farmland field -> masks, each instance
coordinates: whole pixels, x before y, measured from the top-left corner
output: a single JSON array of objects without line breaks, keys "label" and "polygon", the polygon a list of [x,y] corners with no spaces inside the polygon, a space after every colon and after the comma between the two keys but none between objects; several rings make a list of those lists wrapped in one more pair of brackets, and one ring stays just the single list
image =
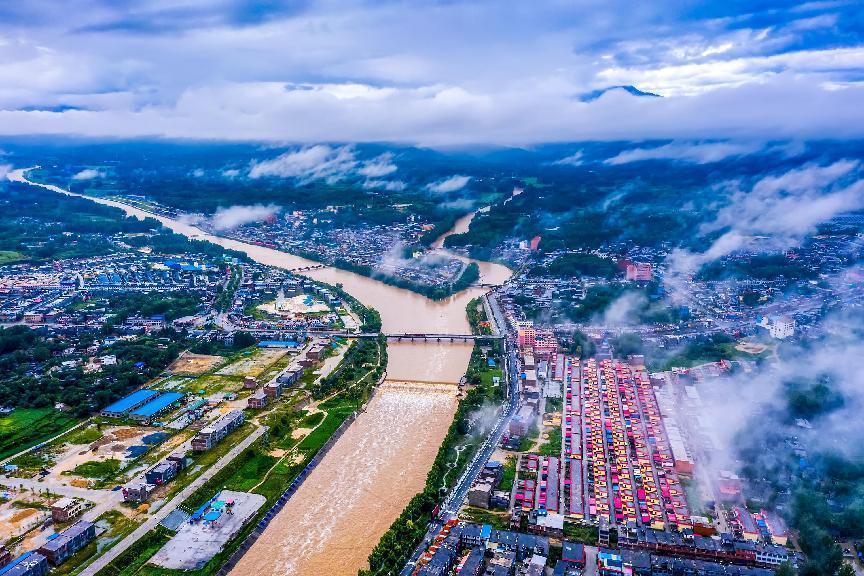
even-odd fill
[{"label": "farmland field", "polygon": [[0,458],[4,458],[48,439],[68,429],[76,423],[76,419],[70,415],[59,412],[51,408],[37,408],[29,409],[19,408],[8,414],[0,417]]}]

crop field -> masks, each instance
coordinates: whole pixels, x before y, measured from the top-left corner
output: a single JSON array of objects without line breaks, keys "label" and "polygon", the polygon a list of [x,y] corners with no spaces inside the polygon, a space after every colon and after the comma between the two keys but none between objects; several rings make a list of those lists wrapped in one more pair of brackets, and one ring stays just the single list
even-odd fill
[{"label": "crop field", "polygon": [[50,408],[18,409],[0,418],[0,458],[4,458],[44,441],[72,427],[77,422],[74,417]]},{"label": "crop field", "polygon": [[272,364],[287,354],[287,350],[283,349],[265,349],[254,351],[250,355],[228,365],[217,372],[217,374],[227,376],[250,376],[255,377],[259,376]]}]

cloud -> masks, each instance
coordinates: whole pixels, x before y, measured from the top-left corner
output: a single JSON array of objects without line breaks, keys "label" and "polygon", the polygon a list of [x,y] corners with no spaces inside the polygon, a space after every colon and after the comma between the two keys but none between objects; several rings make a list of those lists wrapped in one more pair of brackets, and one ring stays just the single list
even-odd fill
[{"label": "cloud", "polygon": [[94,169],[85,169],[78,172],[72,176],[72,179],[78,181],[83,181],[92,180],[98,178],[103,178],[106,174],[102,170]]},{"label": "cloud", "polygon": [[445,194],[459,190],[465,187],[471,179],[471,176],[455,175],[429,184],[425,187],[432,192],[438,194]]},{"label": "cloud", "polygon": [[383,189],[387,191],[397,192],[406,189],[407,185],[405,182],[398,180],[367,180],[363,182],[363,187],[370,190],[375,189]]},{"label": "cloud", "polygon": [[561,165],[578,166],[583,164],[583,155],[584,155],[582,151],[578,151],[568,156],[551,163],[554,165]]},{"label": "cloud", "polygon": [[201,178],[205,176],[205,172],[204,170],[200,168],[196,168],[190,173],[192,177],[197,178]]},{"label": "cloud", "polygon": [[204,215],[196,213],[184,213],[178,215],[177,220],[182,223],[193,226],[198,226],[207,222],[207,219]]},{"label": "cloud", "polygon": [[692,274],[704,265],[749,245],[750,239],[758,234],[768,236],[767,240],[758,244],[762,250],[776,250],[798,245],[806,236],[815,232],[817,226],[840,214],[864,209],[864,179],[860,179],[860,162],[850,160],[842,160],[826,166],[810,164],[777,176],[766,176],[755,183],[749,190],[740,188],[737,183],[733,183],[729,203],[718,211],[714,220],[706,223],[699,229],[702,234],[723,232],[706,251],[699,253],[681,249],[673,251],[668,258],[670,282],[678,275]]},{"label": "cloud", "polygon": [[238,169],[225,169],[221,171],[222,177],[229,179],[233,179],[239,177],[242,172]]},{"label": "cloud", "polygon": [[459,211],[469,211],[474,209],[475,205],[474,200],[467,198],[461,198],[459,199],[449,201],[438,204],[439,208],[443,209]]},{"label": "cloud", "polygon": [[638,317],[639,313],[649,306],[646,296],[641,292],[631,291],[627,291],[613,301],[605,310],[602,317],[602,325],[607,326],[622,326],[636,324],[639,322]]},{"label": "cloud", "polygon": [[0,164],[0,182],[2,182],[6,180],[8,174],[12,169],[12,165],[10,164]]},{"label": "cloud", "polygon": [[392,161],[393,157],[393,153],[385,153],[373,159],[365,162],[361,166],[357,171],[358,174],[371,178],[378,178],[389,175],[398,170],[398,167]]},{"label": "cloud", "polygon": [[637,148],[623,151],[613,157],[606,159],[604,163],[614,165],[650,160],[674,160],[699,164],[704,164],[718,162],[730,157],[749,155],[764,149],[762,144],[752,143],[712,142],[710,143],[672,143],[653,148]]},{"label": "cloud", "polygon": [[[685,4],[663,0],[633,11],[625,0],[548,2],[530,6],[511,0],[469,2],[398,3],[344,0],[296,2],[288,9],[272,3],[186,2],[181,10],[166,4],[80,0],[80,9],[59,14],[48,0],[33,0],[0,10],[0,134],[73,134],[120,137],[153,136],[305,143],[336,142],[396,142],[440,146],[478,143],[522,145],[545,142],[655,138],[694,139],[838,138],[864,135],[863,84],[864,38],[854,4],[812,5],[803,11],[773,3],[752,7],[734,1],[696,10]],[[618,90],[587,104],[576,96],[611,85],[633,85],[666,98],[637,98]]]},{"label": "cloud", "polygon": [[775,176],[768,176],[760,180],[748,191],[739,189],[733,193],[730,203],[719,211],[714,221],[705,224],[702,228],[703,233],[729,229],[741,236],[761,234],[767,234],[783,245],[795,243],[808,234],[814,232],[817,225],[839,214],[864,208],[864,180],[849,182],[844,179],[859,170],[860,162],[850,160],[842,160],[826,166],[810,165]]},{"label": "cloud", "polygon": [[358,165],[352,148],[347,146],[333,148],[327,145],[316,145],[291,152],[287,152],[273,159],[253,163],[249,171],[249,177],[254,179],[265,177],[280,177],[285,178],[292,177],[302,181],[324,180],[329,183],[336,182],[344,178]]},{"label": "cloud", "polygon": [[[864,378],[859,371],[849,370],[864,353],[864,341],[860,335],[861,317],[854,314],[836,314],[826,319],[825,324],[828,329],[837,331],[806,347],[793,344],[773,361],[756,367],[754,372],[706,382],[699,387],[703,400],[702,423],[707,426],[716,445],[712,455],[716,468],[734,469],[741,464],[741,433],[752,439],[759,419],[778,434],[796,437],[807,451],[827,451],[860,460],[864,452],[860,439],[864,431],[864,424],[859,416],[864,404]],[[834,407],[823,406],[826,412],[810,419],[811,429],[798,427],[795,420],[801,416],[792,412],[786,386],[790,382],[813,383],[824,382],[842,397],[842,402]],[[774,450],[767,450],[765,458],[780,457]]]},{"label": "cloud", "polygon": [[237,205],[226,208],[219,208],[210,219],[209,221],[213,228],[218,231],[222,231],[231,230],[243,225],[263,221],[279,213],[281,209],[277,206],[272,204],[268,205],[257,204],[248,206]]}]

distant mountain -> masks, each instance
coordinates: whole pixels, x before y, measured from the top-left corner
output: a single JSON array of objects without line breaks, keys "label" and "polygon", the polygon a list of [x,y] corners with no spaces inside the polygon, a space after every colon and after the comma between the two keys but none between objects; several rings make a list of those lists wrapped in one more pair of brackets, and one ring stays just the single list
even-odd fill
[{"label": "distant mountain", "polygon": [[592,102],[608,92],[618,90],[622,90],[634,96],[641,97],[663,97],[657,94],[643,91],[631,85],[618,85],[599,89],[583,94],[578,98],[583,102]]}]

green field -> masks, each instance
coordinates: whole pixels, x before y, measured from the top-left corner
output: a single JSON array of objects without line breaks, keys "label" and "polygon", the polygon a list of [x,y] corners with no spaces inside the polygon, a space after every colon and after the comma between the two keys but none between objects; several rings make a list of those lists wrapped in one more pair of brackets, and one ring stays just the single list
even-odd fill
[{"label": "green field", "polygon": [[50,408],[35,408],[31,409],[19,408],[8,414],[0,417],[0,458],[4,458],[35,445],[63,432],[73,426],[77,422],[74,417]]},{"label": "green field", "polygon": [[93,426],[92,426],[79,429],[68,435],[67,435],[62,439],[72,444],[90,444],[99,440],[102,436],[101,430]]},{"label": "green field", "polygon": [[0,265],[2,265],[20,261],[27,259],[23,254],[15,251],[0,250]]},{"label": "green field", "polygon": [[73,474],[84,477],[89,478],[99,479],[104,481],[112,478],[116,476],[120,469],[121,460],[113,459],[109,459],[102,461],[89,461],[79,465],[73,470]]}]

